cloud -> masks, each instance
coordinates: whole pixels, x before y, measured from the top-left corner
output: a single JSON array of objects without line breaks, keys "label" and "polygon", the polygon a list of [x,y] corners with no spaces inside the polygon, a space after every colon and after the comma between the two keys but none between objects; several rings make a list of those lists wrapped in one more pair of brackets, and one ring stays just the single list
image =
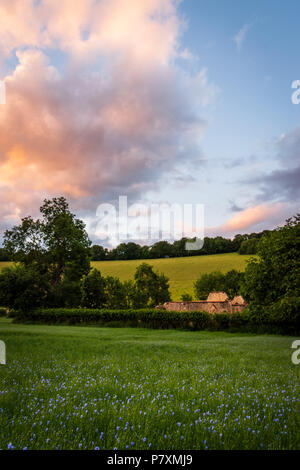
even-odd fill
[{"label": "cloud", "polygon": [[300,179],[300,127],[299,127],[286,134],[282,134],[275,142],[275,152],[272,159],[279,164],[279,168],[270,172],[267,172],[254,178],[248,178],[245,183],[256,187],[259,191],[256,197],[256,201],[271,201],[294,202],[299,202],[300,198],[300,187],[299,183]]},{"label": "cloud", "polygon": [[241,51],[242,47],[243,44],[250,29],[252,28],[253,24],[250,24],[248,23],[244,25],[233,38],[236,45],[238,51]]},{"label": "cloud", "polygon": [[[22,216],[38,209],[43,198],[64,194],[71,201],[73,209],[92,214],[100,202],[113,200],[120,194],[126,194],[133,199],[144,195],[148,190],[159,186],[162,175],[168,174],[191,154],[198,158],[200,153],[199,142],[206,125],[200,110],[212,100],[217,89],[209,83],[204,69],[192,76],[178,66],[175,58],[189,55],[187,50],[180,50],[180,37],[184,24],[178,14],[176,0],[112,0],[108,1],[84,0],[40,0],[2,0],[0,8],[0,56],[7,57],[15,52],[18,64],[13,72],[4,78],[7,90],[7,104],[0,107],[0,215],[3,227],[18,215]],[[62,67],[57,65],[57,51],[64,53],[65,61]]]},{"label": "cloud", "polygon": [[238,211],[237,213],[220,226],[214,227],[210,227],[206,229],[206,236],[216,236],[221,234],[228,237],[232,236],[239,233],[247,233],[255,231],[261,231],[265,229],[271,229],[284,222],[287,208],[284,204],[277,203],[275,204],[262,204],[254,206],[251,206],[246,209]]}]

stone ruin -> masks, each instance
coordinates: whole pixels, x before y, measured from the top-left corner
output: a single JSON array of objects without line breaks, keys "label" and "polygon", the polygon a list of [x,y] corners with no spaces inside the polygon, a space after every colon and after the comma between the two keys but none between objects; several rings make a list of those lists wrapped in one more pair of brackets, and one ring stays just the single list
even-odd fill
[{"label": "stone ruin", "polygon": [[166,302],[161,306],[157,306],[157,308],[165,309],[169,311],[205,311],[211,313],[235,313],[242,312],[248,304],[244,300],[241,295],[235,296],[231,301],[225,292],[211,292],[206,300],[200,301],[188,301]]}]

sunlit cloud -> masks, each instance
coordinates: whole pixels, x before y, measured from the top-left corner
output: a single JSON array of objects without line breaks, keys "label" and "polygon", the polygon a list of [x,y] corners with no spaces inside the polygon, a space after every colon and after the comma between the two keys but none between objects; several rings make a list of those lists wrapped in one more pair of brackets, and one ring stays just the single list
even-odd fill
[{"label": "sunlit cloud", "polygon": [[[178,2],[171,0],[112,0],[108,1],[84,0],[45,0],[38,2],[31,0],[2,0],[0,8],[0,58],[4,59],[14,54],[19,64],[4,79],[7,90],[7,104],[0,107],[0,177],[1,219],[17,213],[21,216],[38,210],[43,198],[63,194],[68,197],[76,210],[93,213],[99,203],[126,194],[134,199],[159,186],[161,178],[187,157],[192,147],[194,156],[200,155],[200,141],[206,126],[201,110],[214,99],[216,88],[208,81],[206,69],[200,69],[193,76],[178,66],[177,58],[194,60],[186,48],[181,51],[180,38],[185,25],[178,12]],[[63,66],[57,65],[55,58],[58,51],[64,54]]]}]

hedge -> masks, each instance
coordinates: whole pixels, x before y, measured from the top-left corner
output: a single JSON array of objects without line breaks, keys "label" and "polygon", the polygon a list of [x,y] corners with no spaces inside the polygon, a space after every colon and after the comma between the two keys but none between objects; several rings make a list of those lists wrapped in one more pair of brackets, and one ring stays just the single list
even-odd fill
[{"label": "hedge", "polygon": [[271,315],[267,318],[263,314],[263,322],[246,309],[243,313],[237,313],[231,314],[227,313],[211,314],[207,312],[195,311],[172,311],[152,309],[126,310],[92,309],[81,308],[77,309],[54,308],[52,309],[40,309],[27,313],[11,311],[9,315],[13,318],[14,322],[23,323],[56,324],[79,325],[93,325],[117,327],[127,326],[134,327],[143,327],[165,329],[177,329],[200,330],[221,331],[244,332],[278,334],[289,334],[296,335],[300,333],[300,328],[298,315],[287,323],[284,319],[275,322]]},{"label": "hedge", "polygon": [[0,317],[3,317],[7,315],[7,309],[5,308],[0,308]]}]

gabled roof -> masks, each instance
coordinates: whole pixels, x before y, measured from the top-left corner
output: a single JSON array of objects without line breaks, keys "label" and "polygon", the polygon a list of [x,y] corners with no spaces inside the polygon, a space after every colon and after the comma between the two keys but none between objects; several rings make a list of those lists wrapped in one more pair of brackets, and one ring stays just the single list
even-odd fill
[{"label": "gabled roof", "polygon": [[213,301],[218,302],[224,302],[230,300],[225,292],[211,292],[208,297],[207,300],[213,302]]}]

